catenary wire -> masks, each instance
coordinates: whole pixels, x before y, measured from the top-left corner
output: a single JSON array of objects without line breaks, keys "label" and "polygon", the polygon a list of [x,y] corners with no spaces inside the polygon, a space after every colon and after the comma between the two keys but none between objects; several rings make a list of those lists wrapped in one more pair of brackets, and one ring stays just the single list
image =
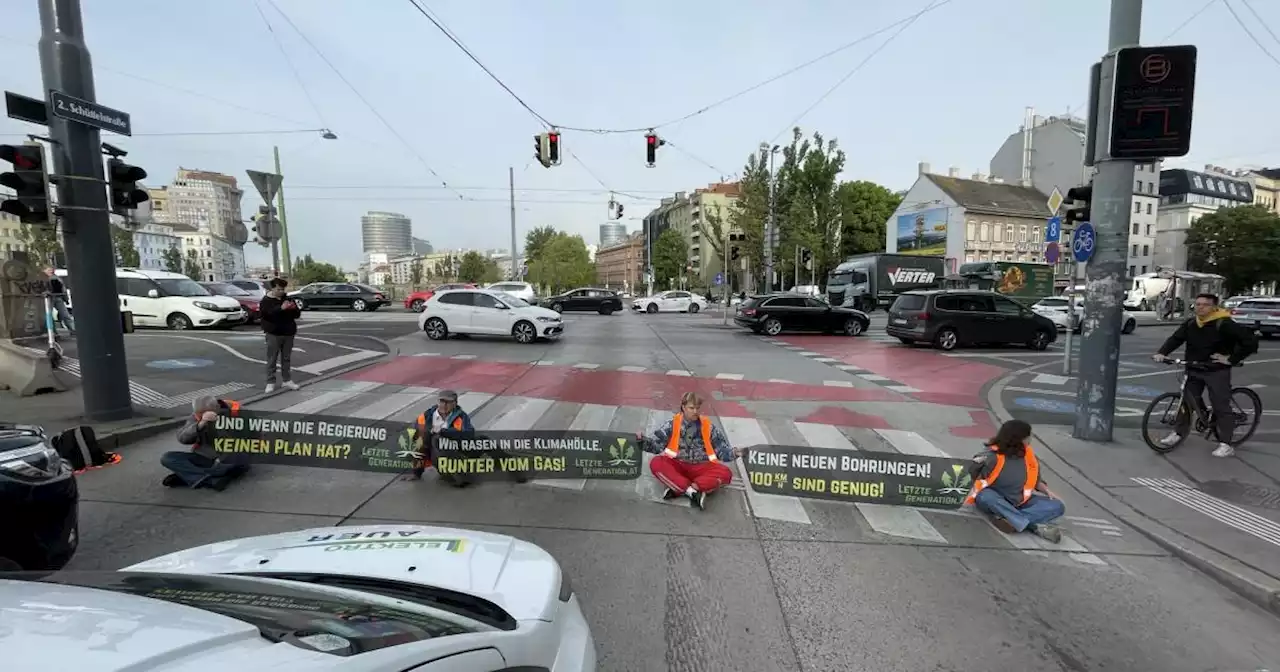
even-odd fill
[{"label": "catenary wire", "polygon": [[1223,0],[1223,4],[1236,22],[1256,46],[1272,61],[1280,66],[1280,59],[1267,48],[1249,28],[1232,6],[1228,0]]},{"label": "catenary wire", "polygon": [[328,125],[315,100],[301,76],[299,71],[288,54],[276,31],[266,15],[260,0],[255,0],[254,6],[263,23],[298,85],[313,111],[322,125]]},{"label": "catenary wire", "polygon": [[322,128],[304,129],[264,130],[230,131],[209,131],[173,132],[133,133],[133,137],[145,136],[150,137],[209,136],[233,136],[256,135],[279,135],[309,133],[320,133],[329,130]]},{"label": "catenary wire", "polygon": [[[449,187],[448,182],[434,170],[422,156],[367,99],[315,44],[309,38],[273,0],[266,0],[273,8],[299,36],[370,111],[383,125],[421,164],[428,172],[445,186]],[[465,200],[465,196],[455,191],[458,199]]]},{"label": "catenary wire", "polygon": [[1271,28],[1266,20],[1258,13],[1249,0],[1241,0],[1241,1],[1249,12],[1253,15],[1258,22],[1277,44],[1280,44],[1280,36],[1277,36],[1276,32]]},{"label": "catenary wire", "polygon": [[[369,201],[390,202],[399,201],[422,202],[457,202],[458,199],[426,196],[404,196],[400,197],[374,196],[363,197],[325,196],[303,196],[295,197],[291,196],[288,202],[299,201]],[[574,200],[570,199],[556,200],[541,200],[516,198],[515,202],[519,204],[570,205],[588,205],[599,207],[603,204],[600,200]],[[506,197],[484,198],[468,197],[463,202],[469,203],[509,203],[511,199]],[[644,199],[643,200],[657,201],[660,199]]]},{"label": "catenary wire", "polygon": [[[289,185],[290,191],[312,189],[321,190],[440,190],[445,188],[437,185]],[[625,192],[617,191],[606,188],[591,189],[575,188],[516,187],[515,191],[557,193],[603,194],[612,193],[623,195],[630,195]],[[501,186],[454,186],[450,188],[461,191],[491,191],[506,192],[511,189],[508,185]],[[632,193],[664,194],[668,195],[679,190],[658,190],[628,189]]]},{"label": "catenary wire", "polygon": [[665,145],[675,150],[690,159],[707,167],[720,174],[722,180],[728,173],[673,142],[664,138]]}]

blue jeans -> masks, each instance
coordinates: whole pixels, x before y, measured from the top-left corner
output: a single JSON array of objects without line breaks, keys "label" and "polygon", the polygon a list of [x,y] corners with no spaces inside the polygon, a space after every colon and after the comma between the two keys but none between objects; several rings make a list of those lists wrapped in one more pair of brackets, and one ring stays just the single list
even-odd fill
[{"label": "blue jeans", "polygon": [[199,487],[214,479],[228,478],[235,475],[244,468],[230,465],[220,462],[215,462],[209,458],[190,451],[171,451],[163,454],[160,459],[162,466],[174,473],[190,487]]},{"label": "blue jeans", "polygon": [[988,487],[978,493],[975,502],[977,508],[987,514],[1004,518],[1020,533],[1030,526],[1051,523],[1065,514],[1065,506],[1061,501],[1035,493],[1021,508],[1015,505],[992,488]]}]

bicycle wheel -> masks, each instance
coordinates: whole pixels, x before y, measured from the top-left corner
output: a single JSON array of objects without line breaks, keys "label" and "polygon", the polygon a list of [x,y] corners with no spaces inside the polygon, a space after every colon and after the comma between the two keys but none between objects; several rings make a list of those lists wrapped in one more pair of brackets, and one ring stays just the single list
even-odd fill
[{"label": "bicycle wheel", "polygon": [[1172,432],[1187,409],[1180,393],[1164,393],[1151,401],[1143,415],[1142,422],[1142,433],[1144,441],[1152,450],[1162,454],[1167,453],[1175,449],[1188,438],[1184,434],[1179,441],[1171,445],[1166,445],[1161,441]]},{"label": "bicycle wheel", "polygon": [[1232,389],[1231,397],[1232,411],[1235,417],[1235,427],[1230,445],[1239,446],[1249,439],[1254,433],[1259,425],[1262,412],[1262,403],[1258,394],[1252,389],[1245,387],[1237,387]]}]

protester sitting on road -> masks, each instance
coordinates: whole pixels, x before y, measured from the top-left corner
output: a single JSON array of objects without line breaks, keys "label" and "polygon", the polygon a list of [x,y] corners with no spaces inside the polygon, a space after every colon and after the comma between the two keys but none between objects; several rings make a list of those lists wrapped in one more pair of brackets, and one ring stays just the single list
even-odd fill
[{"label": "protester sitting on road", "polygon": [[269,291],[260,301],[261,328],[264,332],[267,350],[266,365],[266,386],[264,392],[269,394],[275,391],[277,360],[283,387],[295,391],[300,387],[291,380],[291,356],[297,329],[296,321],[301,312],[295,303],[287,298],[287,281],[281,278],[273,278],[269,284]]},{"label": "protester sitting on road", "polygon": [[687,392],[682,396],[680,413],[649,437],[639,431],[636,436],[643,450],[655,455],[650,464],[651,473],[668,489],[663,496],[665,500],[688,497],[693,508],[704,509],[707,495],[732,482],[732,470],[726,465],[746,453],[747,448],[733,448],[722,431],[700,412],[703,401],[695,392]]},{"label": "protester sitting on road", "polygon": [[220,491],[225,489],[230,482],[247,471],[248,466],[229,457],[219,455],[214,445],[217,435],[216,421],[221,411],[229,407],[212,396],[202,396],[192,402],[193,415],[177,434],[178,442],[192,447],[189,451],[170,451],[161,455],[161,464],[172,472],[163,479],[162,483],[167,487],[187,486],[193,488],[205,487]]},{"label": "protester sitting on road", "polygon": [[1041,478],[1039,463],[1029,442],[1032,430],[1030,424],[1021,420],[1010,420],[1002,425],[995,436],[988,441],[988,450],[976,456],[970,470],[975,480],[966,501],[990,516],[994,527],[1006,533],[1012,534],[1029,531],[1055,544],[1061,541],[1061,531],[1053,522],[1064,515],[1065,507],[1062,501],[1052,493]]},{"label": "protester sitting on road", "polygon": [[[418,416],[416,426],[421,444],[419,449],[425,452],[423,459],[415,460],[413,471],[404,480],[421,480],[426,468],[435,465],[438,457],[438,443],[440,436],[450,437],[473,433],[474,429],[470,417],[458,404],[458,393],[452,390],[442,390],[437,397],[437,403]],[[440,480],[452,486],[461,488],[471,484],[470,479],[450,474],[441,474],[437,471]]]}]

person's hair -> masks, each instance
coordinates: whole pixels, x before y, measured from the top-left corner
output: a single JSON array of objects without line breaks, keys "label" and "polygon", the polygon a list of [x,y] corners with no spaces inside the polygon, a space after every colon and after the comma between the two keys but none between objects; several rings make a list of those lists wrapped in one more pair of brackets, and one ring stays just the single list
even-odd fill
[{"label": "person's hair", "polygon": [[194,413],[198,414],[210,411],[217,412],[221,409],[218,398],[210,396],[202,396],[192,400],[192,409]]},{"label": "person's hair", "polygon": [[1219,298],[1216,294],[1210,293],[1201,293],[1196,296],[1196,299],[1206,299],[1210,301],[1216,306],[1219,302]]},{"label": "person's hair", "polygon": [[695,392],[690,391],[683,394],[681,400],[681,408],[687,406],[692,406],[700,409],[704,400]]},{"label": "person's hair", "polygon": [[988,440],[988,445],[994,446],[998,453],[1012,457],[1020,457],[1025,454],[1025,442],[1030,438],[1032,431],[1031,425],[1023,420],[1014,419],[1006,422],[999,428],[995,436]]},{"label": "person's hair", "polygon": [[270,280],[269,285],[272,288],[284,288],[288,286],[288,281],[282,278],[277,277]]}]

